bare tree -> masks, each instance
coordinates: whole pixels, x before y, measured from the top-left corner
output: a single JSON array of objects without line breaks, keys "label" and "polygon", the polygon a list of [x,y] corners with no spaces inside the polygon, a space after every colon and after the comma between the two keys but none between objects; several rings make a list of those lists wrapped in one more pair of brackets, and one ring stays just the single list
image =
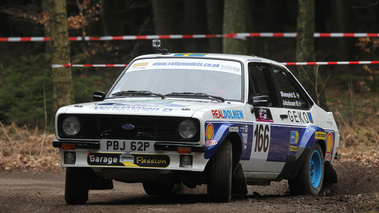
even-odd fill
[{"label": "bare tree", "polygon": [[[155,33],[159,35],[172,34],[181,34],[181,19],[178,17],[182,17],[178,9],[180,3],[176,0],[165,1],[161,0],[152,0],[152,3],[154,19]],[[182,51],[183,44],[181,40],[173,39],[165,40],[163,46],[173,52],[178,52]]]},{"label": "bare tree", "polygon": [[[222,20],[223,14],[223,1],[217,0],[206,0],[207,18],[207,25],[208,33],[211,34],[222,34],[223,29],[223,24],[221,20]],[[213,38],[209,40],[209,52],[221,53],[222,51],[222,40],[220,39]]]},{"label": "bare tree", "polygon": [[[314,39],[315,19],[315,0],[298,0],[299,10],[297,22],[297,28],[296,51],[296,57],[297,61],[306,62],[311,62],[315,61]],[[305,89],[309,92],[311,96],[317,103],[319,105],[327,111],[327,106],[325,98],[323,82],[319,74],[319,70],[317,66],[299,66],[297,76],[300,82],[304,85]]]},{"label": "bare tree", "polygon": [[[50,16],[50,32],[51,36],[50,45],[52,53],[52,64],[66,64],[70,63],[70,45],[68,37],[67,21],[66,0],[61,1],[49,0]],[[58,109],[62,106],[74,103],[74,96],[73,81],[70,67],[63,67],[61,68],[54,68],[52,76],[53,84],[53,109],[55,113]]]},{"label": "bare tree", "polygon": [[[247,28],[246,19],[246,10],[247,4],[246,0],[224,0],[224,19],[223,32],[224,34],[233,33],[241,33],[246,32],[246,26]],[[235,39],[224,38],[223,43],[223,53],[243,54],[247,54],[247,44],[245,40]]]}]

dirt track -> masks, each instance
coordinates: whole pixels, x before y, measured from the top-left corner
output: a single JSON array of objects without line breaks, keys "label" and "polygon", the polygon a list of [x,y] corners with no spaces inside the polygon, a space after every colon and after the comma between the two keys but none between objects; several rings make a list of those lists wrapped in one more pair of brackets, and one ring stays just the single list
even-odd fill
[{"label": "dirt track", "polygon": [[115,189],[103,191],[90,191],[88,204],[71,206],[66,204],[64,200],[64,174],[10,172],[0,171],[0,212],[129,212],[325,212],[379,211],[379,168],[377,160],[362,160],[359,155],[343,160],[334,164],[340,179],[336,185],[326,188],[321,196],[316,197],[307,195],[295,196],[288,196],[287,181],[276,182],[268,186],[249,186],[249,194],[241,197],[234,197],[230,203],[208,203],[205,185],[194,189],[185,188],[177,195],[170,197],[159,197],[149,196],[145,194],[141,184],[127,184],[115,182]]}]

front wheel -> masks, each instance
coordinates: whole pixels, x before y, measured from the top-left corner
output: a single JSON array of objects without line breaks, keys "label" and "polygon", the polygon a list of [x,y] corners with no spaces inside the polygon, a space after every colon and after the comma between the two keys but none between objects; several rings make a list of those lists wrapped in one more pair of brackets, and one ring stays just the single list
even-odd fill
[{"label": "front wheel", "polygon": [[90,174],[91,170],[90,168],[85,168],[67,167],[66,170],[65,191],[65,199],[68,205],[69,204],[82,204],[86,203],[88,199],[89,181]]},{"label": "front wheel", "polygon": [[318,195],[322,188],[324,176],[324,159],[321,148],[319,144],[315,144],[307,155],[304,164],[296,177],[293,179],[288,180],[289,185],[291,193],[296,195],[304,193],[304,192],[311,195]]},{"label": "front wheel", "polygon": [[226,202],[230,201],[231,197],[232,181],[232,145],[229,140],[225,140],[217,151],[214,155],[211,160],[210,165],[208,176],[207,191],[209,200],[215,202]]}]

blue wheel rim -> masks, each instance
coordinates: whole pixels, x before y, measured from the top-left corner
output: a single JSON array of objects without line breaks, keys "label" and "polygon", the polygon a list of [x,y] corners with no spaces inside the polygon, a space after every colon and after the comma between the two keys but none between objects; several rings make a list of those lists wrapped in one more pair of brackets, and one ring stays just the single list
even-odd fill
[{"label": "blue wheel rim", "polygon": [[322,173],[322,167],[321,156],[318,150],[314,150],[312,154],[310,159],[309,170],[310,181],[313,188],[318,188],[319,184],[320,185]]}]

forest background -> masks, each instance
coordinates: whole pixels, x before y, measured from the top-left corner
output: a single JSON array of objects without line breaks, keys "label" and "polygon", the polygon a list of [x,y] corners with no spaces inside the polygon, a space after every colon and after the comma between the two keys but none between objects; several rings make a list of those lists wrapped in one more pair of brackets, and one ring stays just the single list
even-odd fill
[{"label": "forest background", "polygon": [[[224,0],[193,0],[189,1],[179,0],[67,0],[67,20],[70,36],[108,36],[141,35],[196,34],[223,34]],[[35,133],[27,133],[34,137],[40,131],[45,135],[54,131],[53,90],[51,60],[51,51],[48,42],[0,42],[0,129],[0,137],[5,141],[11,142],[23,135],[22,131],[33,129]],[[319,66],[318,70],[325,84],[325,93],[329,110],[333,112],[341,130],[342,146],[378,146],[379,106],[379,65],[336,65],[332,66]],[[315,0],[315,32],[368,33],[379,33],[379,0]],[[0,37],[14,37],[49,36],[49,9],[47,0],[1,0],[0,5]],[[129,40],[125,41],[70,41],[71,64],[127,64],[135,57],[142,54],[152,53],[151,40]],[[298,0],[272,0],[268,1],[248,0],[246,7],[246,32],[297,32]],[[369,38],[315,38],[316,61],[373,61],[379,58],[379,39],[375,37]],[[75,103],[91,101],[94,91],[108,91],[114,81],[124,68],[72,68],[75,99]],[[296,62],[296,38],[271,38],[249,37],[244,40],[248,53],[282,62]],[[223,38],[206,38],[202,39],[163,39],[161,44],[172,52],[222,52]],[[41,152],[33,149],[44,149],[39,146],[30,145],[29,152]],[[290,70],[296,71],[299,67],[289,66]],[[9,155],[10,151],[3,151],[1,155]],[[36,137],[37,143],[41,141],[41,137]]]}]

